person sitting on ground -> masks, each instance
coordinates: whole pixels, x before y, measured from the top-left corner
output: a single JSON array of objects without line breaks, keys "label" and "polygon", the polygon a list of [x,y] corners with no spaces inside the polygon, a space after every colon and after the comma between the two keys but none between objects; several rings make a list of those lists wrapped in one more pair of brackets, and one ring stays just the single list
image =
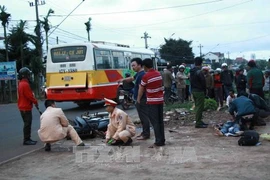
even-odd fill
[{"label": "person sitting on ground", "polygon": [[109,113],[110,122],[109,122],[106,134],[106,143],[110,143],[110,145],[129,145],[133,142],[132,141],[131,137],[135,136],[136,130],[136,128],[130,117],[123,110],[119,109],[116,107],[117,103],[115,101],[105,98],[104,97],[106,109]]},{"label": "person sitting on ground", "polygon": [[229,93],[229,95],[226,99],[226,105],[229,109],[230,106],[230,104],[236,97],[234,91],[235,90],[230,90]]},{"label": "person sitting on ground", "polygon": [[229,108],[229,113],[230,113],[232,117],[232,121],[236,121],[236,123],[240,124],[241,128],[241,130],[247,130],[248,128],[248,123],[249,125],[249,129],[252,130],[254,129],[254,125],[256,117],[256,110],[253,101],[248,98],[245,96],[242,96],[238,97],[231,102]]},{"label": "person sitting on ground", "polygon": [[78,135],[76,131],[69,123],[61,108],[56,108],[56,105],[54,100],[46,100],[44,104],[45,104],[46,109],[40,118],[40,129],[38,130],[38,134],[42,142],[46,143],[45,146],[45,151],[50,151],[51,149],[51,143],[53,143],[63,139],[68,136],[72,139],[77,146],[85,146],[85,145]]}]

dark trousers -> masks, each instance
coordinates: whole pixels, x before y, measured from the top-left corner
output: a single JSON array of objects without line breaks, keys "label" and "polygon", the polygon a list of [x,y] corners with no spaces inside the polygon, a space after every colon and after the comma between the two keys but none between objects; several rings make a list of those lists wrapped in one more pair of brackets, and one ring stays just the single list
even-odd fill
[{"label": "dark trousers", "polygon": [[264,93],[262,88],[250,88],[249,92],[253,94],[256,94],[260,96],[260,97],[264,99]]},{"label": "dark trousers", "polygon": [[229,91],[233,90],[233,89],[232,85],[228,86],[229,85],[224,85],[224,89],[225,99],[226,101],[226,99],[229,95]]},{"label": "dark trousers", "polygon": [[168,100],[171,94],[171,88],[165,87],[164,90],[165,94],[164,92],[164,99]]},{"label": "dark trousers", "polygon": [[29,140],[31,137],[31,133],[32,117],[32,111],[20,111],[22,119],[23,119],[24,125],[23,129],[24,137],[24,141]]},{"label": "dark trousers", "polygon": [[153,127],[155,136],[155,144],[159,146],[164,145],[165,143],[164,125],[163,118],[163,104],[153,104],[149,105],[149,113],[148,113],[150,121]]},{"label": "dark trousers", "polygon": [[222,87],[216,87],[215,89],[214,87],[215,99],[218,105],[219,104],[222,108],[223,106],[223,96]]},{"label": "dark trousers", "polygon": [[149,111],[149,105],[145,103],[147,102],[146,98],[142,98],[140,101],[140,103],[136,103],[136,106],[137,110],[142,126],[142,131],[141,135],[146,138],[149,138],[150,136],[150,128]]}]

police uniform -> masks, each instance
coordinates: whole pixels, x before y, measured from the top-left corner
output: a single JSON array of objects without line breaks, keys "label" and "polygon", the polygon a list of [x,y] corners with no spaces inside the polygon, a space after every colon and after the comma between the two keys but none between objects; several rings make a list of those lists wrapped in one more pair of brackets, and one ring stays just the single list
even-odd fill
[{"label": "police uniform", "polygon": [[109,114],[110,122],[108,125],[108,127],[106,135],[106,139],[110,139],[112,138],[116,140],[121,140],[125,143],[134,136],[136,132],[136,128],[134,124],[131,120],[131,119],[128,115],[128,114],[121,110],[116,107],[117,103],[112,100],[105,98],[105,106],[113,106],[114,108],[113,112]]}]

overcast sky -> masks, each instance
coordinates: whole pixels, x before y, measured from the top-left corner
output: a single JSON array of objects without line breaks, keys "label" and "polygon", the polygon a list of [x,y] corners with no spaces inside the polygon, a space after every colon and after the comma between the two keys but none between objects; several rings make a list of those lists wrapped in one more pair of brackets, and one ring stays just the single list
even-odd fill
[{"label": "overcast sky", "polygon": [[[52,26],[61,25],[50,36],[49,41],[50,45],[56,44],[57,35],[60,43],[68,43],[82,41],[87,41],[87,34],[84,23],[91,17],[92,21],[91,40],[125,44],[135,47],[144,47],[143,33],[147,32],[151,38],[148,39],[148,45],[152,48],[157,48],[164,43],[164,37],[176,39],[181,38],[188,41],[192,40],[193,51],[197,57],[199,54],[199,44],[203,46],[201,50],[204,54],[210,51],[224,53],[231,58],[242,57],[247,59],[251,59],[251,54],[255,54],[257,58],[270,59],[270,0],[84,0],[44,0],[46,4],[38,7],[41,20],[51,7],[55,12],[55,16],[49,17]],[[0,5],[5,5],[8,11],[12,16],[9,28],[17,24],[19,19],[27,20],[28,32],[32,34],[36,22],[35,7],[29,7],[29,3],[35,0],[1,0]],[[3,28],[0,26],[0,36],[3,36]],[[72,14],[63,21],[70,12]],[[1,48],[4,44],[1,42]],[[54,31],[53,27],[50,32]]]}]

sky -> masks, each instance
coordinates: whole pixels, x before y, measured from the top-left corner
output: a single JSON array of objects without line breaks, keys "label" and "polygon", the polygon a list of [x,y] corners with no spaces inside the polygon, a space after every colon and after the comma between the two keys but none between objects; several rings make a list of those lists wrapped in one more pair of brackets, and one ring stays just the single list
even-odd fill
[{"label": "sky", "polygon": [[[92,41],[101,41],[124,44],[133,47],[145,47],[145,42],[142,37],[146,31],[151,38],[147,39],[149,48],[158,48],[164,43],[164,38],[183,39],[192,42],[193,53],[197,56],[201,55],[199,46],[201,46],[201,53],[205,54],[209,52],[219,52],[224,53],[226,58],[231,58],[242,57],[248,60],[252,59],[255,54],[256,59],[270,59],[270,17],[268,12],[270,12],[270,0],[135,0],[56,0],[42,0],[46,4],[38,6],[39,17],[41,21],[51,7],[55,12],[49,19],[52,27],[49,33],[49,45],[56,45],[56,37],[58,37],[60,43],[67,43],[87,41],[87,33],[85,24],[91,16],[91,30],[90,35]],[[34,0],[1,0],[0,5],[7,7],[7,12],[11,14],[11,20],[8,27],[16,26],[20,19],[27,20],[27,33],[32,33],[36,24],[36,12],[34,6],[30,7],[29,2],[34,2]],[[0,28],[0,36],[4,35],[2,25]],[[3,41],[0,41],[0,47],[4,48]]]}]

